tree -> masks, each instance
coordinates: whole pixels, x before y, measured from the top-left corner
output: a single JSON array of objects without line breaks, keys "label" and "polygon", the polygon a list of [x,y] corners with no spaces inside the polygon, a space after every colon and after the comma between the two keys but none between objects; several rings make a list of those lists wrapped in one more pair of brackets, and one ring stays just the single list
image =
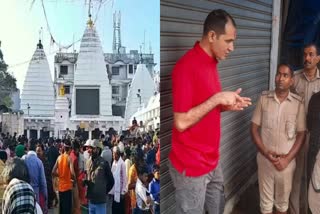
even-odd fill
[{"label": "tree", "polygon": [[8,96],[7,96],[5,97],[4,97],[3,101],[3,105],[5,105],[6,107],[10,107],[14,104],[13,103],[12,99]]},{"label": "tree", "polygon": [[[16,80],[8,71],[7,73],[7,68],[8,66],[3,59],[3,54],[0,48],[0,105],[4,105],[9,108],[11,107],[13,103],[11,99],[11,94],[16,91],[17,91],[16,84]],[[1,42],[0,40],[0,44],[1,46]]]}]

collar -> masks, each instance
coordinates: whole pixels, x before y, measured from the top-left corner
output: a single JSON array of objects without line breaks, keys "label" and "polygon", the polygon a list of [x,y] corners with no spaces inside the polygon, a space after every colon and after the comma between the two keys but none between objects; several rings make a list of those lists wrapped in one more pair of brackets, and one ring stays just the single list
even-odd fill
[{"label": "collar", "polygon": [[[320,77],[320,73],[318,67],[316,70],[316,79],[319,79]],[[304,71],[302,73],[304,78],[308,81],[310,81],[306,75]]]},{"label": "collar", "polygon": [[[101,156],[97,156],[95,159],[91,159],[94,164],[95,162],[95,164],[100,162],[102,157]],[[92,157],[91,156],[91,158],[92,158]]]},{"label": "collar", "polygon": [[115,160],[115,158],[113,162],[116,164],[122,164],[123,162],[123,160],[121,156],[120,156],[118,161]]},{"label": "collar", "polygon": [[[269,98],[273,98],[278,101],[278,99],[276,95],[275,91],[273,91],[269,93],[268,96]],[[292,101],[294,98],[293,99],[292,94],[289,90],[289,93],[287,97],[286,96],[286,100]]]},{"label": "collar", "polygon": [[141,184],[144,188],[144,185],[140,179],[139,178],[138,176],[137,179],[137,183]]},{"label": "collar", "polygon": [[200,43],[201,42],[197,41],[194,46],[194,50],[198,53],[201,59],[207,62],[217,64],[218,62],[219,61],[215,58],[213,58],[207,54],[204,50],[200,45]]},{"label": "collar", "polygon": [[9,186],[16,183],[23,182],[25,181],[15,178],[14,178],[9,182],[8,186]]},{"label": "collar", "polygon": [[28,151],[27,155],[36,155],[37,156],[36,152],[31,150],[29,151]]},{"label": "collar", "polygon": [[289,90],[289,93],[287,97],[288,100],[291,101],[295,98],[292,97],[292,94]]}]

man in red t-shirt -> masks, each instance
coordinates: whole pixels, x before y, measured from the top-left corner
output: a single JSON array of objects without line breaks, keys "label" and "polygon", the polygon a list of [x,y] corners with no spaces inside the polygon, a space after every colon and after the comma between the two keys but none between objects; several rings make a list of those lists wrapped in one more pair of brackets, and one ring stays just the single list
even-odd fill
[{"label": "man in red t-shirt", "polygon": [[228,54],[234,50],[234,41],[236,38],[236,26],[234,20],[228,13],[223,10],[213,10],[207,17],[205,21],[202,39],[178,61],[173,70],[172,75],[173,99],[174,123],[172,134],[172,148],[169,156],[171,177],[176,190],[176,213],[191,214],[202,214],[204,207],[212,214],[222,213],[224,208],[223,181],[222,171],[219,163],[220,125],[220,112],[227,110],[239,111],[251,104],[250,98],[240,96],[241,89],[234,91],[221,92],[221,85],[217,68],[218,61],[226,58]]}]

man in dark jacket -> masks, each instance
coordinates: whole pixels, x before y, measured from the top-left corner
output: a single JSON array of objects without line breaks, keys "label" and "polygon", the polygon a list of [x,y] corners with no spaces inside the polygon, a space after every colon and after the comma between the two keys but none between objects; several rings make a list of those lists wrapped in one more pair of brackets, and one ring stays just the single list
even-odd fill
[{"label": "man in dark jacket", "polygon": [[52,170],[54,165],[55,165],[57,159],[59,155],[60,155],[58,150],[54,145],[54,140],[51,138],[49,138],[48,143],[49,149],[48,147],[47,154],[47,158],[50,166],[50,170]]},{"label": "man in dark jacket", "polygon": [[104,214],[106,213],[106,195],[110,190],[113,186],[114,182],[113,176],[109,164],[100,156],[101,150],[100,152],[99,144],[98,140],[91,140],[88,147],[88,151],[90,158],[87,163],[86,170],[87,177],[83,184],[88,185],[87,193],[87,197],[89,201],[89,213]]},{"label": "man in dark jacket", "polygon": [[313,94],[312,96],[309,103],[307,117],[307,127],[310,133],[309,148],[307,156],[307,182],[309,183],[316,159],[317,154],[320,148],[320,142],[319,144],[320,134],[320,125],[319,120],[320,122],[320,92]]},{"label": "man in dark jacket", "polygon": [[145,145],[147,145],[147,149],[148,149],[146,157],[146,161],[148,168],[148,173],[151,174],[153,173],[153,169],[155,161],[156,161],[156,147],[155,149],[152,145],[152,141],[150,141]]}]

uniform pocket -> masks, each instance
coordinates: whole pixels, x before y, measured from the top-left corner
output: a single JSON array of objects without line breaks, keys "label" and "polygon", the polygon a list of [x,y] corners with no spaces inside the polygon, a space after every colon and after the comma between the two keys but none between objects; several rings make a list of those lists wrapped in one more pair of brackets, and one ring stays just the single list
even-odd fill
[{"label": "uniform pocket", "polygon": [[273,127],[275,118],[274,113],[267,111],[263,111],[262,122],[262,127],[265,128],[272,129]]},{"label": "uniform pocket", "polygon": [[288,115],[285,126],[285,130],[288,138],[290,140],[294,139],[294,138],[296,134],[296,115]]}]

